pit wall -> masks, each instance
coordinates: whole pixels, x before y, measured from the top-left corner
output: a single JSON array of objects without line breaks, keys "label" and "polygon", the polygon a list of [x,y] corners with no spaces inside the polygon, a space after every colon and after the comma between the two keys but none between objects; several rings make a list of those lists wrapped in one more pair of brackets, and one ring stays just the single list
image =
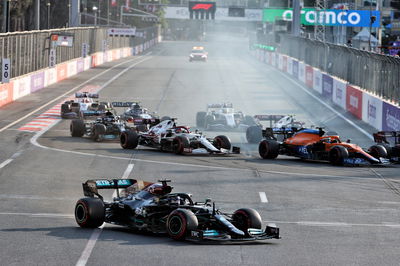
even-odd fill
[{"label": "pit wall", "polygon": [[4,105],[12,102],[24,96],[28,95],[79,73],[98,66],[104,63],[135,55],[139,55],[159,42],[158,38],[156,38],[134,47],[128,47],[110,50],[103,52],[98,52],[90,55],[84,58],[79,58],[58,64],[52,68],[47,68],[11,79],[9,83],[0,84],[0,107]]},{"label": "pit wall", "polygon": [[250,52],[260,61],[272,66],[292,77],[293,79],[298,80],[307,87],[314,90],[320,94],[320,96],[328,102],[340,107],[354,115],[357,118],[364,121],[378,130],[393,131],[400,131],[400,107],[371,94],[368,92],[343,80],[325,73],[318,69],[304,63],[296,59],[280,53],[257,49]]}]

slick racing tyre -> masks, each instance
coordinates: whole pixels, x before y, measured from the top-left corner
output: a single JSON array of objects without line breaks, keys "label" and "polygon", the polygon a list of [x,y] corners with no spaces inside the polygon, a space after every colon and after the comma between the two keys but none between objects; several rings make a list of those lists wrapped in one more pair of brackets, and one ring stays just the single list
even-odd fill
[{"label": "slick racing tyre", "polygon": [[123,131],[120,136],[120,144],[122,148],[127,149],[135,149],[138,145],[139,140],[139,136],[136,132],[131,130],[126,130],[128,131]]},{"label": "slick racing tyre", "polygon": [[274,159],[278,156],[279,152],[279,144],[277,141],[273,140],[262,140],[259,144],[259,152],[260,156],[264,159]]},{"label": "slick racing tyre", "polygon": [[97,142],[101,142],[103,139],[104,135],[106,132],[106,126],[102,124],[95,124],[93,127],[93,140]]},{"label": "slick racing tyre", "polygon": [[329,160],[332,165],[342,165],[344,164],[344,160],[348,158],[349,157],[349,153],[347,149],[345,147],[337,145],[332,147],[329,153]]},{"label": "slick racing tyre", "polygon": [[171,117],[167,116],[163,116],[160,120],[160,121],[171,120]]},{"label": "slick racing tyre", "polygon": [[256,125],[256,123],[253,117],[251,116],[246,115],[244,118],[244,121],[243,121],[245,125],[252,126]]},{"label": "slick racing tyre", "polygon": [[247,233],[247,229],[251,228],[260,229],[262,228],[262,220],[260,215],[256,210],[249,208],[243,208],[235,211],[232,217],[233,224],[239,229],[246,233]]},{"label": "slick racing tyre", "polygon": [[83,120],[79,119],[75,119],[71,121],[70,128],[70,132],[72,137],[81,137],[84,135],[85,131],[85,124]]},{"label": "slick racing tyre", "polygon": [[100,226],[104,223],[105,217],[105,209],[103,201],[98,198],[83,198],[78,200],[75,207],[75,219],[77,223],[80,227],[87,228],[96,228]]},{"label": "slick racing tyre", "polygon": [[196,117],[196,123],[197,127],[202,128],[206,127],[205,126],[205,124],[206,112],[197,112]]},{"label": "slick racing tyre", "polygon": [[190,143],[188,138],[185,136],[176,136],[173,140],[173,144],[172,142],[173,147],[173,151],[177,154],[183,154],[185,148],[189,148],[190,147]]},{"label": "slick racing tyre", "polygon": [[167,219],[166,228],[168,234],[172,239],[179,240],[184,240],[187,235],[193,230],[196,230],[198,226],[198,222],[197,218],[192,211],[184,209],[176,209],[169,214]]},{"label": "slick racing tyre", "polygon": [[64,103],[64,104],[61,105],[61,116],[63,119],[65,115],[63,115],[70,112],[70,110],[69,105]]},{"label": "slick racing tyre", "polygon": [[231,143],[230,139],[227,136],[221,135],[214,137],[213,143],[214,147],[216,147],[218,149],[223,149],[230,150],[231,148]]},{"label": "slick racing tyre", "polygon": [[262,139],[262,129],[258,126],[251,126],[247,128],[246,133],[246,138],[249,144],[250,143],[259,143]]},{"label": "slick racing tyre", "polygon": [[370,147],[368,151],[370,155],[377,159],[381,158],[386,158],[388,157],[388,153],[386,149],[383,145],[374,145]]}]

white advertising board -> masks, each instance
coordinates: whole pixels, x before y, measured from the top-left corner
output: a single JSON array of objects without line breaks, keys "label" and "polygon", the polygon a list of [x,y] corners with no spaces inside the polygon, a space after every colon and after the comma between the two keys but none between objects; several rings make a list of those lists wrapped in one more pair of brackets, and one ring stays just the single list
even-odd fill
[{"label": "white advertising board", "polygon": [[345,81],[335,78],[333,78],[333,83],[332,100],[335,104],[346,110],[346,90],[347,84]]},{"label": "white advertising board", "polygon": [[382,130],[382,126],[383,104],[382,100],[366,92],[363,92],[362,109],[362,120],[372,126],[378,130]]}]

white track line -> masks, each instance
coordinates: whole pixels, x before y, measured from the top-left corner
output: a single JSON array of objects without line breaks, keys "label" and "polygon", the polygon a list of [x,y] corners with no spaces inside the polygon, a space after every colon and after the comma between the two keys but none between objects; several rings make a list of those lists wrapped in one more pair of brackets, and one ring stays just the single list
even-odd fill
[{"label": "white track line", "polygon": [[381,223],[357,223],[335,222],[330,222],[308,221],[299,221],[295,222],[285,221],[263,221],[266,222],[281,224],[293,224],[303,226],[327,227],[353,227],[351,226],[360,227],[386,227],[391,228],[400,229],[400,224],[398,223],[383,222]]},{"label": "white track line", "polygon": [[99,229],[94,229],[94,230],[84,250],[81,255],[81,256],[76,264],[76,266],[85,266],[87,262],[96,243],[96,242],[100,235],[104,226],[104,223],[103,225],[98,228]]},{"label": "white track line", "polygon": [[66,214],[48,213],[24,213],[6,212],[0,212],[0,215],[5,215],[10,216],[8,215],[23,216],[37,217],[52,218],[74,218],[74,216],[70,214]]},{"label": "white track line", "polygon": [[121,178],[122,179],[127,179],[132,171],[134,167],[134,165],[132,162],[130,165],[129,163],[126,169]]},{"label": "white track line", "polygon": [[268,203],[268,200],[265,192],[259,192],[259,195],[262,203]]},{"label": "white track line", "polygon": [[285,76],[287,80],[288,80],[294,84],[305,92],[310,96],[316,100],[327,108],[345,121],[354,127],[370,139],[373,140],[372,134],[369,133],[357,125],[352,121],[345,117],[340,113],[333,108],[318,97],[313,94],[307,89],[303,86],[296,82],[291,78],[286,75],[286,74],[279,71],[276,72],[280,73],[283,76]]},{"label": "white track line", "polygon": [[21,151],[14,153],[11,157],[11,158],[4,161],[0,164],[0,169],[4,168],[4,167],[10,163],[16,158],[23,153],[21,152],[23,151]]},{"label": "white track line", "polygon": [[134,61],[138,59],[143,57],[145,55],[138,57],[137,57],[133,59],[120,63],[98,74],[87,80],[79,85],[76,86],[70,90],[63,94],[48,102],[40,107],[36,109],[24,116],[16,120],[4,127],[0,129],[0,133],[1,132],[18,123],[23,120],[32,115],[40,110],[41,110],[55,102],[71,93],[76,90],[80,87],[90,82],[100,76],[110,71],[115,68],[119,67],[121,65],[126,64],[132,61]]}]

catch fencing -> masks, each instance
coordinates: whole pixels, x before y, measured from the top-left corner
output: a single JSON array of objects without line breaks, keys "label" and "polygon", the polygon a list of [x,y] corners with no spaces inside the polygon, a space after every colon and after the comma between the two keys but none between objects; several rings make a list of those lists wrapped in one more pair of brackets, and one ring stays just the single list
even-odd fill
[{"label": "catch fencing", "polygon": [[298,37],[282,34],[280,37],[280,43],[279,52],[288,55],[331,75],[338,77],[352,84],[360,87],[386,100],[394,102],[400,106],[400,57],[388,56],[339,45]]},{"label": "catch fencing", "polygon": [[74,37],[73,47],[58,46],[56,49],[56,59],[55,64],[57,64],[77,58],[82,57],[82,47],[84,43],[89,45],[88,55],[105,50],[104,44],[106,40],[108,50],[126,47],[133,47],[144,43],[157,37],[158,35],[158,27],[151,27],[137,30],[138,35],[136,37],[122,36],[108,36],[108,28],[92,27],[87,27],[83,28],[71,28],[12,33],[0,34],[0,58],[9,58],[11,65],[11,78],[17,77],[32,72],[49,67],[49,54],[51,46],[51,41],[50,39],[52,34],[69,35]]}]

